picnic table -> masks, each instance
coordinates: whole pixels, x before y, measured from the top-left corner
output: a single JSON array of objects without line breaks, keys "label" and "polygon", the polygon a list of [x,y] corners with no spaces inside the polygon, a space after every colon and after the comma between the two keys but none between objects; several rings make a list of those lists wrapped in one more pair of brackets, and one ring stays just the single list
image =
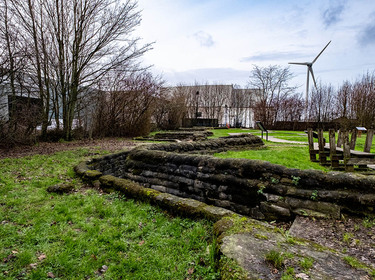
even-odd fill
[{"label": "picnic table", "polygon": [[[314,143],[314,134],[312,129],[308,129],[308,140],[310,159],[312,161],[318,162],[322,165],[329,165],[334,169],[341,169],[343,168],[347,171],[354,171],[354,167],[357,166],[357,169],[367,169],[368,164],[375,164],[375,154],[370,152],[374,133],[374,129],[369,129],[367,133],[364,151],[356,151],[355,149],[357,133],[357,129],[353,130],[350,141],[349,140],[349,131],[340,131],[336,145],[335,130],[331,129],[329,131],[329,142],[327,145],[323,136],[323,130],[319,129],[317,133],[318,143]],[[319,158],[316,158],[317,154]]]}]

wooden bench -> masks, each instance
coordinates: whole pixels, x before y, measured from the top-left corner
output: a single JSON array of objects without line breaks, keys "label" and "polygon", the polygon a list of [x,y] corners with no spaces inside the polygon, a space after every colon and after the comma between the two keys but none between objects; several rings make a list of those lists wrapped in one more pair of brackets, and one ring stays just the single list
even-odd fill
[{"label": "wooden bench", "polygon": [[[317,133],[318,143],[314,145],[314,133],[311,128],[307,130],[308,136],[309,152],[311,161],[318,162],[322,165],[331,166],[332,169],[344,169],[347,171],[354,171],[354,166],[358,166],[357,169],[367,169],[367,165],[371,164],[375,164],[375,154],[370,153],[374,131],[373,129],[368,129],[364,150],[363,152],[353,150],[355,149],[357,135],[357,129],[353,130],[350,141],[349,140],[349,131],[340,131],[338,137],[337,144],[336,146],[335,131],[332,129],[329,130],[329,144],[325,145],[325,140],[323,136],[323,130],[319,129]],[[319,159],[315,158],[318,154]],[[339,148],[342,144],[343,148]]]}]

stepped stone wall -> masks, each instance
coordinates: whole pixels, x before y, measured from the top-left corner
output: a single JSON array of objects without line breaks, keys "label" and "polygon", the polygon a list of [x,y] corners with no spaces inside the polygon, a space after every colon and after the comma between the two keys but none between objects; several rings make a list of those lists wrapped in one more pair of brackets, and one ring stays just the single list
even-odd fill
[{"label": "stepped stone wall", "polygon": [[[208,155],[211,153],[236,149],[260,149],[263,145],[262,139],[252,135],[240,135],[240,136],[208,141],[189,143],[157,144],[139,147],[131,151],[106,156],[87,163],[88,168],[96,175],[91,178],[96,179],[104,175],[109,175],[137,182],[148,188],[186,198],[191,198],[209,204],[225,208],[238,213],[258,219],[271,220],[290,220],[296,215],[339,218],[342,212],[374,214],[375,200],[375,176],[367,176],[350,173],[331,172],[325,173],[320,171],[292,169],[262,161],[243,159],[221,159]],[[100,181],[105,185],[105,180]]]}]

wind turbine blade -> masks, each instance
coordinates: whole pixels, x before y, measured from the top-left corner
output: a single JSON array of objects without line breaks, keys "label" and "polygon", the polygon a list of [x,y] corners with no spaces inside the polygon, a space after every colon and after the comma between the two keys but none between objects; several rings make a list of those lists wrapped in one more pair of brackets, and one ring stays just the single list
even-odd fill
[{"label": "wind turbine blade", "polygon": [[312,62],[313,65],[315,62],[324,51],[328,46],[331,42],[330,40],[328,43],[323,49]]},{"label": "wind turbine blade", "polygon": [[289,64],[302,65],[308,65],[308,63],[292,62],[287,63]]},{"label": "wind turbine blade", "polygon": [[312,67],[309,67],[309,70],[313,79],[316,90],[317,88],[317,86],[313,71]]}]

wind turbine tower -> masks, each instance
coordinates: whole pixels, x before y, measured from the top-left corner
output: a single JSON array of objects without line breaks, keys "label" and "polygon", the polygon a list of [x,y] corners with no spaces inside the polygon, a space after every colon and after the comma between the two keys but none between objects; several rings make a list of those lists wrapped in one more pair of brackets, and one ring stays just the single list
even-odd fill
[{"label": "wind turbine tower", "polygon": [[302,65],[306,65],[307,67],[307,78],[306,87],[305,106],[305,120],[307,120],[308,116],[308,106],[309,82],[309,78],[311,74],[315,87],[316,89],[317,87],[316,82],[313,71],[312,67],[313,65],[328,46],[331,42],[330,40],[325,47],[322,50],[315,58],[312,62],[289,62],[289,64]]}]

